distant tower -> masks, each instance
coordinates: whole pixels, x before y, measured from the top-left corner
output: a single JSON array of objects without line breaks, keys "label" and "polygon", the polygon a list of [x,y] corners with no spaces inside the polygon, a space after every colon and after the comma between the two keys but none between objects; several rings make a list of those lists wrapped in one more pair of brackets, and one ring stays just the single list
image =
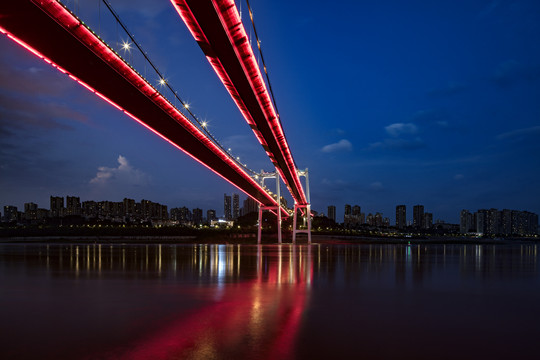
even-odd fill
[{"label": "distant tower", "polygon": [[209,225],[212,222],[210,221],[216,220],[216,211],[212,209],[208,209],[210,210],[207,210],[207,221]]},{"label": "distant tower", "polygon": [[329,207],[328,205],[328,218],[334,221],[335,223],[336,219],[336,207],[334,205],[330,205]]},{"label": "distant tower", "polygon": [[64,198],[62,197],[50,196],[50,213],[51,217],[59,217],[63,216],[64,210]]},{"label": "distant tower", "polygon": [[351,221],[354,225],[358,225],[360,224],[361,208],[359,205],[354,205],[352,208]]},{"label": "distant tower", "polygon": [[193,221],[194,225],[201,225],[202,223],[203,217],[203,213],[202,209],[198,208],[194,208],[196,209],[193,209]]},{"label": "distant tower", "polygon": [[68,196],[66,198],[66,210],[65,214],[68,215],[81,215],[81,206],[80,197]]},{"label": "distant tower", "polygon": [[469,232],[473,226],[472,225],[473,216],[472,215],[468,210],[463,209],[460,213],[460,233],[465,234]]},{"label": "distant tower", "polygon": [[258,204],[255,200],[250,197],[248,197],[243,203],[243,215],[246,215],[250,213],[255,212],[255,214],[258,210]]},{"label": "distant tower", "polygon": [[398,229],[402,229],[407,226],[406,225],[406,205],[399,205],[397,206],[396,207],[396,226]]},{"label": "distant tower", "polygon": [[4,206],[4,221],[7,222],[13,222],[17,221],[18,215],[18,210],[16,206],[6,205],[8,206]]},{"label": "distant tower", "polygon": [[231,196],[224,194],[224,216],[226,220],[232,220],[232,211]]},{"label": "distant tower", "polygon": [[351,206],[350,204],[346,204],[345,206],[344,219],[344,224],[347,225],[349,224],[351,216]]},{"label": "distant tower", "polygon": [[424,221],[423,225],[425,229],[431,229],[433,225],[433,214],[428,212],[425,212],[424,215]]},{"label": "distant tower", "polygon": [[511,225],[512,216],[511,215],[512,211],[508,209],[503,209],[501,212],[501,233],[504,235],[511,235],[512,232]]},{"label": "distant tower", "polygon": [[481,209],[476,212],[476,232],[479,234],[485,234],[487,229],[487,210]]},{"label": "distant tower", "polygon": [[413,225],[416,229],[420,229],[424,228],[424,206],[422,205],[415,205],[413,208]]},{"label": "distant tower", "polygon": [[238,219],[239,215],[239,195],[237,194],[233,194],[232,197],[232,217],[234,220]]}]

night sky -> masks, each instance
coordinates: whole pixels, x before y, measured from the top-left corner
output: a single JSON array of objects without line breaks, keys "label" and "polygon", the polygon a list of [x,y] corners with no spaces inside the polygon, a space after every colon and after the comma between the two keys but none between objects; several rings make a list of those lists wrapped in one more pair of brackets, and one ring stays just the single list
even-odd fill
[{"label": "night sky", "polygon": [[[395,222],[395,205],[407,204],[409,221],[412,217],[412,205],[421,204],[436,218],[458,223],[460,209],[506,208],[540,213],[540,1],[340,1],[250,1],[282,122],[298,168],[309,168],[312,208],[325,213],[328,205],[336,205],[341,222],[345,203],[360,205],[365,213],[381,212]],[[37,202],[40,207],[49,208],[49,195],[74,195],[86,200],[148,199],[174,207],[216,209],[219,216],[223,215],[223,193],[238,192],[232,186],[67,77],[0,34],[0,206],[15,205],[21,210],[25,202]],[[110,0],[114,8],[173,87],[198,116],[207,120],[211,132],[254,170],[272,171],[271,163],[172,5],[168,1]],[[242,4],[243,19],[247,21],[247,5]]]}]

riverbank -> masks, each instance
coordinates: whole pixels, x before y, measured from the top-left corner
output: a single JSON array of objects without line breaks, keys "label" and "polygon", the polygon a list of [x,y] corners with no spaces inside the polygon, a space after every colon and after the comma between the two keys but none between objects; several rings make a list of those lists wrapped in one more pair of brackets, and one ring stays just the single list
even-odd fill
[{"label": "riverbank", "polygon": [[[162,236],[157,235],[151,236],[136,236],[130,235],[106,236],[17,236],[0,238],[0,243],[80,243],[103,244],[228,244],[257,244],[257,238],[255,233],[240,234],[236,233],[215,233],[217,234]],[[402,244],[406,245],[433,244],[509,244],[539,242],[539,238],[483,238],[461,237],[429,237],[423,238],[359,236],[312,234],[312,243],[317,244]],[[264,234],[262,240],[262,244],[277,244],[277,236],[273,234]],[[284,234],[282,244],[292,244],[292,238],[290,234]],[[297,237],[297,244],[307,244],[307,235],[302,235]]]}]

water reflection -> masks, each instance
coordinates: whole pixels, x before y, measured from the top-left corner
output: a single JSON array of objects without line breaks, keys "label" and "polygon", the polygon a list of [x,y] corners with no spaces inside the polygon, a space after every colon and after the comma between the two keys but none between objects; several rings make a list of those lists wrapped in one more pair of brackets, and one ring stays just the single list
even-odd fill
[{"label": "water reflection", "polygon": [[[161,284],[172,286],[181,285],[181,294],[197,298],[199,302],[190,312],[164,324],[157,332],[144,333],[125,350],[113,349],[111,358],[142,359],[155,359],[176,357],[211,358],[217,353],[222,357],[240,358],[271,354],[280,358],[292,357],[294,341],[301,322],[301,316],[308,301],[313,269],[312,246],[293,246],[289,245],[273,246],[205,245],[180,246],[169,245],[73,245],[31,245],[11,246],[5,245],[0,247],[0,266],[8,270],[22,267],[45,278],[104,279],[109,281],[117,278],[139,280],[156,280]],[[173,312],[171,318],[177,317]]]},{"label": "water reflection", "polygon": [[[393,321],[433,305],[433,291],[456,291],[454,300],[445,295],[448,306],[461,302],[463,309],[456,308],[455,313],[469,310],[468,298],[459,293],[472,287],[477,295],[484,296],[478,289],[489,282],[497,282],[497,288],[487,287],[485,297],[502,296],[508,303],[509,296],[519,296],[514,285],[524,281],[537,287],[539,278],[537,244],[501,245],[333,245],[329,244],[301,245],[198,245],[52,244],[34,244],[18,245],[2,244],[0,248],[0,315],[10,323],[22,324],[11,328],[4,338],[6,346],[0,347],[0,357],[34,358],[45,352],[52,358],[80,358],[81,341],[69,341],[71,333],[86,338],[93,328],[92,342],[86,345],[84,354],[92,358],[160,359],[175,358],[289,358],[329,355],[319,346],[332,341],[345,356],[354,354],[358,340],[350,335],[359,332],[359,322],[371,329],[388,320],[380,316],[371,320],[370,313],[386,314]],[[30,348],[16,345],[27,337],[35,338],[37,334],[45,341]],[[38,316],[27,312],[30,297],[32,308],[41,309]],[[59,348],[52,346],[58,338],[66,339],[65,346]],[[536,290],[528,293],[531,302],[540,296]],[[363,333],[365,339],[377,332]]]}]

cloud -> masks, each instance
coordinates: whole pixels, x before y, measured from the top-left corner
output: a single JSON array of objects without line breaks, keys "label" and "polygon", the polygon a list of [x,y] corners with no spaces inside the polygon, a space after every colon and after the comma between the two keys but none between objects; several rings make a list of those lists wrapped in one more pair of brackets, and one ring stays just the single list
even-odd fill
[{"label": "cloud", "polygon": [[491,78],[494,83],[501,87],[509,87],[513,85],[517,82],[535,80],[540,78],[540,66],[528,66],[514,60],[506,60],[508,61],[501,62],[496,68]]},{"label": "cloud", "polygon": [[369,189],[376,191],[384,190],[382,189],[384,188],[382,183],[378,181],[374,182],[373,182],[369,185]]},{"label": "cloud", "polygon": [[335,143],[326,145],[320,150],[323,152],[327,153],[343,151],[352,151],[352,146],[351,142],[345,139],[343,139]]},{"label": "cloud", "polygon": [[64,100],[73,94],[72,90],[76,85],[64,75],[43,62],[44,66],[36,65],[36,59],[29,59],[20,47],[0,37],[0,47],[4,46],[13,51],[7,51],[0,54],[0,127],[14,129],[24,129],[28,127],[37,127],[43,129],[56,129],[71,130],[72,126],[61,121],[88,123],[88,117],[80,112],[73,109],[69,101]]},{"label": "cloud", "polygon": [[524,136],[531,135],[540,134],[540,126],[534,126],[532,127],[519,129],[504,133],[500,134],[495,137],[499,140],[510,139]]},{"label": "cloud", "polygon": [[55,129],[72,130],[71,126],[58,120],[74,121],[84,123],[88,123],[88,117],[81,113],[70,108],[66,104],[39,100],[41,99],[30,98],[23,100],[16,97],[0,94],[0,123],[5,127],[21,129],[27,126],[38,127],[44,129]]},{"label": "cloud", "polygon": [[391,138],[385,139],[384,141],[373,143],[369,145],[369,149],[375,150],[382,149],[389,149],[394,150],[392,149],[403,150],[415,150],[427,146],[421,138],[418,137],[413,139],[405,139],[397,138],[399,139]]},{"label": "cloud", "polygon": [[132,167],[124,156],[120,155],[117,160],[119,165],[115,168],[111,168],[103,166],[98,168],[98,172],[94,178],[90,180],[90,184],[99,186],[112,185],[120,185],[143,186],[147,185],[150,181],[150,176],[141,171]]},{"label": "cloud", "polygon": [[[38,67],[29,64],[36,63],[28,60],[28,55],[22,53],[22,49],[8,40],[2,39],[0,42],[0,47],[11,47],[11,51],[7,51],[0,56],[0,91],[30,95],[40,95],[45,94],[52,97],[64,94],[72,89],[76,84],[67,77],[43,62],[44,66],[38,65]],[[63,76],[66,81],[61,81]]]},{"label": "cloud", "polygon": [[385,127],[385,131],[391,136],[394,137],[398,137],[402,135],[406,135],[415,134],[419,131],[416,125],[412,123],[395,123]]},{"label": "cloud", "polygon": [[428,91],[428,95],[434,97],[446,97],[461,93],[467,90],[468,86],[464,84],[456,82],[449,82],[446,86]]},{"label": "cloud", "polygon": [[453,176],[454,180],[462,180],[464,177],[464,175],[462,174],[457,174]]},{"label": "cloud", "polygon": [[478,16],[481,18],[483,18],[487,17],[495,11],[500,5],[500,0],[495,0],[493,1],[492,1],[486,6],[481,10]]}]

